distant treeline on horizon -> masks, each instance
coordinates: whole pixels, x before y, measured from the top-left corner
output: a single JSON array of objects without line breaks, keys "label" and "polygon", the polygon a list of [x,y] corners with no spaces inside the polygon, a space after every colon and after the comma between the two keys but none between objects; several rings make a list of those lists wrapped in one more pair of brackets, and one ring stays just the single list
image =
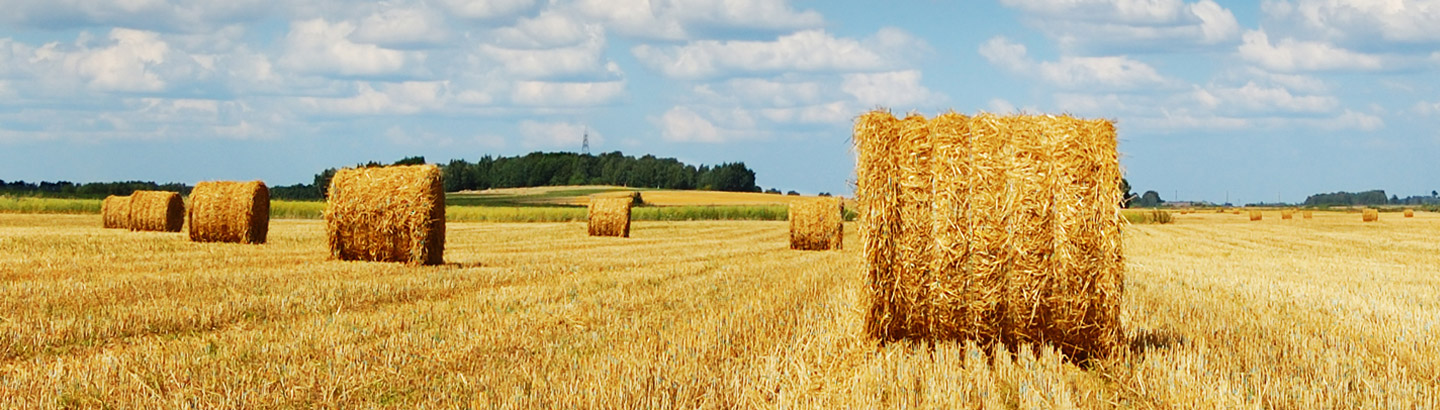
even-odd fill
[{"label": "distant treeline on horizon", "polygon": [[[673,158],[658,158],[650,154],[637,158],[617,152],[596,155],[561,152],[534,152],[523,156],[507,157],[482,156],[475,162],[457,159],[441,165],[447,192],[501,188],[576,185],[611,185],[632,187],[689,190],[693,189],[743,192],[760,192],[761,188],[755,184],[755,173],[742,162],[724,163],[714,166],[685,164]],[[145,181],[74,183],[67,181],[32,183],[0,180],[0,194],[12,195],[81,198],[103,198],[109,195],[128,195],[137,190],[161,190],[188,194],[193,186],[180,183],[159,184]],[[337,168],[329,168],[315,175],[312,183],[270,187],[271,198],[290,200],[321,200]],[[411,165],[426,163],[423,156],[404,158],[389,165]],[[386,166],[374,161],[356,166]]]}]

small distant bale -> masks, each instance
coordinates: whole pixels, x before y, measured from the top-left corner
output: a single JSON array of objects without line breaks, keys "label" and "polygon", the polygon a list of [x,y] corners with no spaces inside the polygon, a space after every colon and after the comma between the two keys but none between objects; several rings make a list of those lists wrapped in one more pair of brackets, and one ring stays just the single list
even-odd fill
[{"label": "small distant bale", "polygon": [[437,165],[427,165],[349,168],[336,171],[330,184],[325,215],[331,258],[341,260],[400,262],[415,265],[442,265],[445,239],[445,197],[442,175]]},{"label": "small distant bale", "polygon": [[1302,218],[1305,219],[1313,219],[1313,211],[1309,210],[1305,210],[1303,211],[1302,212]]},{"label": "small distant bale", "polygon": [[167,191],[134,191],[130,197],[130,201],[128,205],[129,215],[129,221],[128,228],[135,231],[181,232],[185,219],[185,205],[179,193]]},{"label": "small distant bale", "polygon": [[1377,209],[1368,208],[1363,210],[1362,217],[1362,222],[1371,222],[1378,221],[1379,217],[1379,213]]},{"label": "small distant bale", "polygon": [[187,217],[189,238],[196,242],[224,242],[258,244],[265,243],[268,230],[270,198],[268,188],[262,181],[239,182],[231,181],[205,181],[197,184],[190,195],[190,205]]},{"label": "small distant bale", "polygon": [[113,229],[127,229],[129,222],[129,210],[130,196],[121,196],[111,195],[106,197],[102,203],[102,213],[103,227]]},{"label": "small distant bale", "polygon": [[1288,209],[1286,209],[1281,211],[1281,218],[1284,220],[1293,220],[1294,210]]},{"label": "small distant bale", "polygon": [[632,196],[610,198],[602,197],[591,197],[589,201],[587,226],[589,236],[629,237],[632,205],[634,200]]},{"label": "small distant bale", "polygon": [[1406,218],[1413,218],[1415,214],[1413,209],[1405,209],[1403,212],[1403,216]]},{"label": "small distant bale", "polygon": [[1249,210],[1249,221],[1261,221],[1263,217],[1262,212],[1258,210]]},{"label": "small distant bale", "polygon": [[790,249],[803,250],[840,250],[843,242],[843,205],[839,199],[833,198],[816,198],[805,200],[799,200],[790,202],[788,216],[790,231]]}]

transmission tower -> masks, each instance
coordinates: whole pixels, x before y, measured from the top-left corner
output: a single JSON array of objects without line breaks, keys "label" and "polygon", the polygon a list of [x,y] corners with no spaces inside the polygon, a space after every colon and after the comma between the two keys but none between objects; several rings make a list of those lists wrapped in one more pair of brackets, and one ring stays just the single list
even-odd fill
[{"label": "transmission tower", "polygon": [[590,155],[590,148],[588,136],[588,127],[586,127],[582,136],[582,155]]}]

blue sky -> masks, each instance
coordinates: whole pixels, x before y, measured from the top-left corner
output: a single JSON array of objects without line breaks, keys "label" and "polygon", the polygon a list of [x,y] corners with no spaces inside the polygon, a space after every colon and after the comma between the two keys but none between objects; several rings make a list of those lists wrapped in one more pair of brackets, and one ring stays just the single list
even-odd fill
[{"label": "blue sky", "polygon": [[1440,188],[1440,1],[1318,0],[1235,2],[1164,0],[837,1],[687,0],[404,0],[370,3],[339,1],[6,0],[0,18],[0,180],[193,182],[220,179],[262,179],[273,186],[307,181],[320,169],[422,154],[432,162],[542,151],[577,151],[586,129],[594,151],[674,157],[693,164],[743,161],[758,172],[760,186],[807,192],[850,193],[854,155],[848,144],[853,117],[876,106],[903,112],[1061,112],[1116,119],[1127,176],[1137,190],[1158,190],[1163,197],[1237,202],[1298,201],[1321,191],[1381,189],[1407,197]]}]

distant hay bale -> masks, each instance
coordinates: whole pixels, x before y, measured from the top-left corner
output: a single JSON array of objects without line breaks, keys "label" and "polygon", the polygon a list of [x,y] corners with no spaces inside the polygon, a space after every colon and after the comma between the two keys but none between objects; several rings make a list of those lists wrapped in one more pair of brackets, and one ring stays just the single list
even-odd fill
[{"label": "distant hay bale", "polygon": [[589,201],[587,229],[590,236],[600,236],[629,237],[630,230],[631,212],[633,196],[611,198],[597,197],[591,197]]},{"label": "distant hay bale", "polygon": [[1066,116],[1030,115],[1011,116],[943,114],[927,122],[915,115],[899,121],[883,110],[863,114],[856,120],[857,181],[862,254],[868,278],[869,304],[865,325],[867,333],[886,342],[901,339],[970,341],[1011,345],[1048,343],[1078,360],[1107,355],[1122,343],[1119,317],[1124,275],[1121,249],[1120,174],[1114,126],[1107,120],[1084,120]]},{"label": "distant hay bale", "polygon": [[147,231],[178,232],[182,229],[185,218],[185,205],[179,193],[167,191],[134,191],[130,197],[130,201],[128,205],[129,217],[128,227],[133,231]]},{"label": "distant hay bale", "polygon": [[803,250],[840,250],[843,242],[843,203],[837,198],[821,198],[794,201],[789,204],[788,218],[790,230],[790,249]]},{"label": "distant hay bale", "polygon": [[1263,217],[1262,212],[1258,210],[1249,210],[1249,221],[1261,221]]},{"label": "distant hay bale", "polygon": [[1232,214],[1236,215],[1240,215],[1242,214],[1241,210],[1234,210],[1233,209]]},{"label": "distant hay bale", "polygon": [[325,213],[331,259],[348,260],[399,262],[429,265],[442,264],[445,240],[445,197],[441,172],[436,165],[347,168],[337,171],[331,181]]},{"label": "distant hay bale", "polygon": [[205,181],[197,184],[190,194],[190,205],[187,217],[189,238],[196,242],[227,242],[257,244],[265,243],[268,230],[270,198],[268,188],[262,181],[241,182],[229,181]]},{"label": "distant hay bale", "polygon": [[1378,221],[1379,217],[1379,212],[1375,209],[1368,208],[1363,210],[1362,217],[1362,222],[1371,222]]},{"label": "distant hay bale", "polygon": [[102,203],[102,221],[104,228],[127,229],[129,222],[129,208],[130,196],[122,196],[110,195],[105,198]]},{"label": "distant hay bale", "polygon": [[1302,218],[1305,219],[1313,219],[1313,211],[1309,210],[1305,210],[1303,211],[1302,212]]},{"label": "distant hay bale", "polygon": [[1413,218],[1415,214],[1413,209],[1405,209],[1403,212],[1403,216],[1406,218]]},{"label": "distant hay bale", "polygon": [[1281,216],[1282,220],[1292,220],[1293,218],[1294,210],[1289,209],[1285,209],[1281,211]]}]

